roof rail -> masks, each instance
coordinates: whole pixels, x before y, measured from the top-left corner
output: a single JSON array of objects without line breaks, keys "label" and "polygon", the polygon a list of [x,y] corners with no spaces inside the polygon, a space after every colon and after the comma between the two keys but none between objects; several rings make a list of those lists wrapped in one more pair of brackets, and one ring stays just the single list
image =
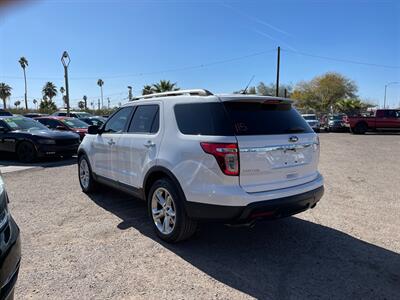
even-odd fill
[{"label": "roof rail", "polygon": [[213,95],[210,91],[203,89],[189,89],[187,90],[181,90],[165,92],[161,93],[157,93],[139,96],[133,97],[132,100],[147,99],[160,97],[175,96],[187,95],[190,96],[209,96]]}]

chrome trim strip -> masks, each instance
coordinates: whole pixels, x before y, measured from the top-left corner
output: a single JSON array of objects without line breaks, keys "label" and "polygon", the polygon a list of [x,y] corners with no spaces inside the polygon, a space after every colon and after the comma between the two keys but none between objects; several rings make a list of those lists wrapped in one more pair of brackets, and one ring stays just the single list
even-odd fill
[{"label": "chrome trim strip", "polygon": [[303,149],[308,148],[314,145],[318,145],[318,143],[316,142],[313,142],[309,143],[293,144],[277,145],[262,147],[256,147],[240,148],[240,152],[262,152],[281,151],[294,151],[298,149]]}]

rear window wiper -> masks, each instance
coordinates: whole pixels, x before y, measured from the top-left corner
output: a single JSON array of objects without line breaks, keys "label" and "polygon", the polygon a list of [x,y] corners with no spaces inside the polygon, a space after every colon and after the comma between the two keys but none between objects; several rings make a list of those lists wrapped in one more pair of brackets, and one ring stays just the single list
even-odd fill
[{"label": "rear window wiper", "polygon": [[292,127],[294,128],[290,128],[286,130],[286,133],[300,133],[305,132],[305,129],[302,127]]}]

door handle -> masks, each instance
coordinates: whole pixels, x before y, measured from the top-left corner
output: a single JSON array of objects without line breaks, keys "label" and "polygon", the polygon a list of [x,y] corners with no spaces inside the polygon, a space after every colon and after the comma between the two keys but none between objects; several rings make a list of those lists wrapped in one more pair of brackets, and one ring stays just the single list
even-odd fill
[{"label": "door handle", "polygon": [[110,146],[115,144],[115,142],[111,139],[112,140],[108,141],[108,143]]},{"label": "door handle", "polygon": [[143,145],[147,148],[155,147],[153,146],[157,145],[149,140],[146,144]]}]

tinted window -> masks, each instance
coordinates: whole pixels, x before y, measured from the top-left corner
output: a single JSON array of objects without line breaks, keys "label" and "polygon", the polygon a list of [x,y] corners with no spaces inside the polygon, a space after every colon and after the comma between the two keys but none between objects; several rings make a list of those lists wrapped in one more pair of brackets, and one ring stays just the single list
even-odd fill
[{"label": "tinted window", "polygon": [[32,119],[24,117],[10,117],[12,118],[7,118],[3,120],[11,129],[12,130],[27,130],[34,129],[49,130],[45,126],[38,122]]},{"label": "tinted window", "polygon": [[42,122],[44,124],[49,126],[49,128],[54,129],[58,128],[56,127],[58,126],[62,126],[62,125],[58,120],[50,119],[46,119],[42,121],[46,121],[46,123]]},{"label": "tinted window", "polygon": [[61,120],[62,123],[70,128],[76,128],[83,129],[88,128],[88,124],[78,119],[74,118],[69,118],[71,119],[65,119]]},{"label": "tinted window", "polygon": [[179,130],[184,134],[193,135],[206,135],[227,136],[234,135],[232,127],[232,124],[227,117],[223,105],[220,103],[216,102],[214,103],[199,103],[177,104],[174,109]]},{"label": "tinted window", "polygon": [[289,104],[268,104],[260,102],[225,102],[224,104],[234,124],[235,131],[237,135],[259,135],[282,134],[300,132],[305,132],[309,133],[313,131],[297,111]]},{"label": "tinted window", "polygon": [[112,116],[105,125],[104,132],[113,133],[119,133],[123,131],[125,127],[133,109],[133,107],[126,107],[121,109]]},{"label": "tinted window", "polygon": [[141,105],[143,106],[138,106],[133,117],[128,131],[132,133],[156,133],[159,128],[159,109],[158,105]]}]

